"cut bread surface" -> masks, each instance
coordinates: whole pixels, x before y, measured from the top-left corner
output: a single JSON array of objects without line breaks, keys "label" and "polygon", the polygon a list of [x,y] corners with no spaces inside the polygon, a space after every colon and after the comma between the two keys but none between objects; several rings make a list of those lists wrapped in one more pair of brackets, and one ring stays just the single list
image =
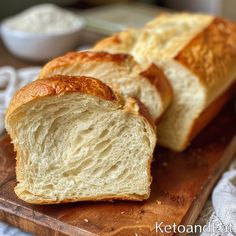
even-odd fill
[{"label": "cut bread surface", "polygon": [[90,76],[98,79],[110,86],[119,93],[126,98],[129,97],[135,97],[141,101],[148,109],[154,120],[158,121],[170,103],[172,96],[172,91],[169,83],[160,69],[153,64],[148,66],[144,69],[137,63],[135,61],[132,56],[125,54],[112,54],[104,52],[99,52],[85,51],[83,52],[75,52],[69,53],[64,56],[55,59],[48,63],[42,70],[39,76],[41,78],[53,76],[58,74],[62,75],[83,76]]},{"label": "cut bread surface", "polygon": [[[164,14],[150,22],[143,28],[137,30],[131,29],[101,41],[94,48],[95,51],[107,51],[111,53],[130,53],[140,64],[145,66],[151,63],[155,63],[158,67],[162,69],[173,89],[173,97],[172,102],[158,125],[158,143],[175,151],[183,151],[188,145],[194,136],[190,134],[196,134],[202,130],[195,132],[198,121],[206,110],[220,96],[233,84],[236,78],[236,69],[235,65],[236,57],[236,25],[229,21],[211,16],[207,15],[182,13],[183,14]],[[214,118],[215,113],[211,113],[202,121],[206,123],[200,126],[204,127],[208,122]]]},{"label": "cut bread surface", "polygon": [[75,77],[57,76],[49,79],[38,80],[28,85],[18,92],[12,102],[6,116],[6,127],[11,137],[17,152],[17,184],[15,191],[19,198],[30,203],[43,204],[89,200],[121,199],[132,200],[142,200],[148,198],[150,191],[151,176],[150,169],[153,151],[156,141],[155,128],[149,123],[147,115],[135,99],[129,98],[125,104],[104,84],[94,79],[85,77]]}]

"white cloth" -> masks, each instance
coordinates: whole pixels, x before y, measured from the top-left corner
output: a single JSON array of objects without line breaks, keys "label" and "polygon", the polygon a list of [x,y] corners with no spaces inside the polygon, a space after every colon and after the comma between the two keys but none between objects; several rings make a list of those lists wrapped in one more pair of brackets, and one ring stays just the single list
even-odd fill
[{"label": "white cloth", "polygon": [[[223,176],[215,188],[212,194],[212,203],[210,200],[206,203],[205,207],[202,212],[196,223],[202,225],[210,223],[210,225],[215,224],[218,228],[217,232],[213,234],[208,227],[206,231],[201,234],[203,236],[210,236],[214,235],[219,236],[229,236],[236,235],[236,158],[230,168]],[[34,80],[38,73],[40,69],[39,67],[33,67],[16,70],[11,67],[2,67],[0,70],[0,133],[4,132],[4,114],[7,107],[10,101],[16,90],[30,82]],[[23,233],[19,230],[4,223],[0,223],[0,235],[13,236],[19,236],[17,235],[26,236],[30,234]],[[224,232],[224,227],[228,227],[231,223],[232,227],[232,232]]]},{"label": "white cloth", "polygon": [[[220,180],[214,189],[212,195],[212,202],[208,202],[207,206],[203,211],[197,222],[199,223],[203,218],[203,224],[207,224],[207,230],[200,235],[203,236],[210,236],[214,234],[216,236],[231,236],[236,235],[236,158],[231,164],[227,172],[225,172]],[[214,226],[214,233],[213,230],[213,224]]]}]

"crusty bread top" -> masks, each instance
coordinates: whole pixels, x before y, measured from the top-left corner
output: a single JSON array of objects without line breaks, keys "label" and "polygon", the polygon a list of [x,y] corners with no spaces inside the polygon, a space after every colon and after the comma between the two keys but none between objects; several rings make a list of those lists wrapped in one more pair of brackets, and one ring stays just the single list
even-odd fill
[{"label": "crusty bread top", "polygon": [[84,51],[80,52],[70,52],[63,56],[58,57],[52,60],[45,65],[41,71],[37,79],[41,79],[46,77],[50,77],[50,73],[55,69],[62,67],[66,68],[66,67],[76,63],[76,62],[80,62],[80,64],[82,64],[88,62],[111,62],[120,64],[129,63],[134,63],[134,59],[130,55],[126,54],[112,54],[104,52],[96,52],[98,53],[87,51]]},{"label": "crusty bread top", "polygon": [[13,111],[18,108],[18,107],[35,99],[46,96],[51,96],[63,94],[69,92],[79,92],[102,98],[106,100],[114,101],[118,102],[118,96],[111,90],[112,89],[100,81],[96,79],[89,77],[82,76],[78,77],[57,75],[49,79],[37,80],[25,86],[18,91],[13,98],[11,102],[7,111],[7,116]]},{"label": "crusty bread top", "polygon": [[196,74],[202,84],[206,87],[208,91],[208,95],[209,103],[216,97],[220,94],[228,87],[229,83],[231,84],[236,78],[236,65],[235,67],[236,59],[236,24],[224,19],[215,18],[213,22],[206,28],[201,32],[185,47],[181,50],[175,58],[177,61],[185,66],[195,74]]},{"label": "crusty bread top", "polygon": [[124,102],[117,94],[113,92],[111,88],[102,82],[96,79],[91,77],[81,76],[72,76],[56,75],[52,77],[34,81],[25,86],[18,91],[13,98],[8,108],[5,119],[7,124],[8,116],[13,112],[19,107],[33,100],[38,99],[43,97],[60,95],[71,92],[77,92],[99,97],[105,100],[115,103],[122,108],[123,107],[125,111],[136,115],[140,115],[146,119],[151,125],[154,131],[156,131],[156,127],[154,122],[150,114],[144,105],[138,100],[134,98],[129,98]]}]

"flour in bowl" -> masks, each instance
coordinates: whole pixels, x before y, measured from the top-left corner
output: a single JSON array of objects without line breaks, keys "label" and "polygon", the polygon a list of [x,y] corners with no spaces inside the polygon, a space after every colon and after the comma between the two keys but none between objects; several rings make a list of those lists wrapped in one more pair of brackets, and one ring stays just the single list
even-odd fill
[{"label": "flour in bowl", "polygon": [[26,10],[12,18],[9,19],[4,23],[9,27],[16,30],[28,32],[43,33],[62,33],[75,30],[81,27],[83,23],[82,19],[71,12],[63,9],[52,4],[43,4],[34,6]]}]

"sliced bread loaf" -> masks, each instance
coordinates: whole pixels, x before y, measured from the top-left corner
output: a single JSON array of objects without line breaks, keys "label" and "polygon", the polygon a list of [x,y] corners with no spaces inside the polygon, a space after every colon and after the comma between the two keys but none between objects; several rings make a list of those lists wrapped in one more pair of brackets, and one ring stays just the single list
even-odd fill
[{"label": "sliced bread loaf", "polygon": [[17,92],[10,105],[5,118],[6,129],[10,135],[17,153],[17,161],[16,172],[18,184],[15,188],[17,196],[27,202],[37,204],[46,204],[87,200],[104,200],[108,199],[141,200],[148,198],[150,191],[151,176],[150,169],[153,152],[156,142],[156,134],[155,127],[148,113],[139,101],[129,97],[125,103],[106,85],[98,80],[87,77],[54,76],[49,79],[37,80],[29,84]]},{"label": "sliced bread loaf", "polygon": [[180,151],[184,150],[195,136],[212,120],[226,102],[233,94],[232,90],[236,79],[236,25],[230,21],[207,15],[199,14],[194,14],[183,13],[179,14],[165,14],[148,23],[143,29],[135,30],[131,29],[106,39],[97,44],[94,49],[96,51],[107,51],[113,53],[130,53],[141,65],[145,66],[154,63],[161,68],[171,84],[173,91],[173,101],[167,111],[164,115],[158,127],[158,143],[173,150]]}]

